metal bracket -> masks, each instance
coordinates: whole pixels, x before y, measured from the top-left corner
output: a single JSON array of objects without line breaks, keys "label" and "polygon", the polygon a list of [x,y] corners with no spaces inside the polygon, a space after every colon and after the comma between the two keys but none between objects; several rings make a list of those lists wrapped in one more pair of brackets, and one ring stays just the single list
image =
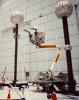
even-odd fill
[{"label": "metal bracket", "polygon": [[70,45],[64,45],[63,49],[64,47],[64,50],[72,50],[72,46]]}]

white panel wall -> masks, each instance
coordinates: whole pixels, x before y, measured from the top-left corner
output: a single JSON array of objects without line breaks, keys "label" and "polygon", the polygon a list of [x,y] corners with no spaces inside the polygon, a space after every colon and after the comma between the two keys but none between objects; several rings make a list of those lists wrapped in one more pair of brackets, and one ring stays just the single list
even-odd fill
[{"label": "white panel wall", "polygon": [[[57,18],[55,14],[55,7],[56,3],[60,0],[7,0],[3,0],[0,7],[0,47],[0,72],[2,73],[6,66],[7,68],[7,74],[10,80],[13,80],[14,64],[14,52],[15,42],[13,36],[12,29],[7,29],[9,28],[12,26],[13,26],[10,20],[10,16],[13,10],[20,10],[24,15],[25,19],[24,22],[28,22],[30,24],[28,25],[26,24],[21,26],[20,30],[19,31],[20,37],[18,40],[18,80],[25,80],[24,72],[24,68],[28,71],[30,72],[30,79],[32,80],[37,78],[37,76],[38,72],[43,71],[43,72],[47,71],[50,67],[53,61],[53,58],[55,54],[57,51],[57,49],[38,49],[33,45],[30,42],[29,44],[28,34],[25,34],[27,33],[22,30],[27,29],[31,28],[29,27],[33,27],[38,28],[38,30],[45,32],[46,39],[46,43],[49,44],[57,44],[63,46],[64,44],[64,38],[63,33],[62,20]],[[75,14],[75,10],[74,8],[72,16],[68,18],[69,30],[70,37],[70,41],[72,46],[72,61],[74,73],[74,75],[79,75],[79,52],[79,31],[78,33],[76,18]],[[55,65],[55,75],[57,75],[60,71],[67,72],[67,68],[65,51],[62,50],[61,55],[59,62]],[[74,4],[79,2],[78,0],[77,0],[69,0]],[[41,18],[38,16],[42,15],[42,17]],[[79,10],[79,7],[78,8]]]}]

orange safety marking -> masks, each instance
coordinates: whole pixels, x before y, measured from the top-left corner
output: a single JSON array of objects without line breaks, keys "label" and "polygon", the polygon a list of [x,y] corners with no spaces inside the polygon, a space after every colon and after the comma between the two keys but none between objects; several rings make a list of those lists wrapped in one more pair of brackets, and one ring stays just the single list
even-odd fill
[{"label": "orange safety marking", "polygon": [[55,45],[40,45],[37,47],[42,48],[57,48],[57,46]]},{"label": "orange safety marking", "polygon": [[56,92],[52,92],[51,99],[52,100],[57,100]]},{"label": "orange safety marking", "polygon": [[59,52],[58,55],[56,57],[55,62],[57,62],[60,56]]},{"label": "orange safety marking", "polygon": [[11,97],[10,88],[8,92],[7,100],[11,100]]}]

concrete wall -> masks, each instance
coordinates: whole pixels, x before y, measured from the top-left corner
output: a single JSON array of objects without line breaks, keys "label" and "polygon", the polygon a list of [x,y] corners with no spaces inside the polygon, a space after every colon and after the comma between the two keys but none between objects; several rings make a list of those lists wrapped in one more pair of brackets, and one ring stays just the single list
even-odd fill
[{"label": "concrete wall", "polygon": [[[20,10],[24,15],[25,18],[24,23],[20,28],[19,31],[20,37],[18,40],[19,44],[18,45],[18,80],[25,80],[24,71],[24,66],[27,72],[28,70],[30,73],[30,78],[31,80],[36,79],[38,72],[43,71],[43,72],[47,71],[50,67],[52,63],[53,59],[54,56],[57,51],[56,49],[36,49],[36,47],[29,42],[28,38],[28,34],[27,34],[22,30],[27,29],[29,30],[31,26],[32,27],[38,28],[39,31],[43,31],[45,34],[45,38],[46,36],[45,42],[48,44],[57,44],[63,46],[64,44],[64,40],[62,24],[62,20],[57,18],[55,14],[55,7],[56,3],[60,0],[6,0],[2,0],[1,4],[0,5],[0,68],[1,76],[6,66],[7,68],[6,75],[8,76],[10,80],[13,80],[14,64],[14,51],[15,43],[11,27],[13,26],[10,20],[10,16],[13,10]],[[74,74],[75,75],[77,80],[79,80],[79,40],[79,33],[76,18],[75,9],[74,7],[73,13],[68,19],[69,28],[70,40],[72,47],[72,59]],[[66,51],[62,50],[60,60],[55,66],[55,75],[57,75],[60,71],[65,72],[67,72],[67,68],[65,52]],[[70,0],[73,4],[78,3],[79,3],[79,1],[77,0]],[[41,15],[44,17],[39,17]],[[79,11],[79,7],[78,5],[78,9]],[[26,23],[27,22],[29,23]]]}]

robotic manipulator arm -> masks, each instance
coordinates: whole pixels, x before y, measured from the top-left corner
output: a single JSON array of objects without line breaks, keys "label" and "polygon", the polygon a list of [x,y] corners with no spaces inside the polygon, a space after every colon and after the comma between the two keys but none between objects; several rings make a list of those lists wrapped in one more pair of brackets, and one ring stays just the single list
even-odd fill
[{"label": "robotic manipulator arm", "polygon": [[44,43],[45,39],[44,33],[42,32],[38,32],[37,29],[33,28],[30,28],[35,31],[32,35],[29,31],[25,30],[24,31],[28,33],[29,33],[29,40],[31,43],[36,45],[37,46],[38,46],[42,43]]},{"label": "robotic manipulator arm", "polygon": [[51,72],[54,73],[54,67],[55,63],[57,63],[60,57],[60,53],[61,47],[57,45],[53,45],[45,44],[41,44],[45,42],[45,37],[43,32],[38,32],[37,29],[33,28],[31,29],[36,31],[32,34],[28,31],[27,30],[23,30],[29,33],[29,40],[31,43],[36,45],[36,47],[41,48],[57,48],[58,51],[55,55],[55,57],[53,61],[52,65],[50,69]]},{"label": "robotic manipulator arm", "polygon": [[59,61],[61,48],[59,47],[61,46],[55,45],[39,45],[39,48],[57,48],[58,51],[57,51],[53,60],[53,62],[49,70],[50,70],[51,73],[54,74],[54,69],[56,68],[54,68],[56,63]]}]

